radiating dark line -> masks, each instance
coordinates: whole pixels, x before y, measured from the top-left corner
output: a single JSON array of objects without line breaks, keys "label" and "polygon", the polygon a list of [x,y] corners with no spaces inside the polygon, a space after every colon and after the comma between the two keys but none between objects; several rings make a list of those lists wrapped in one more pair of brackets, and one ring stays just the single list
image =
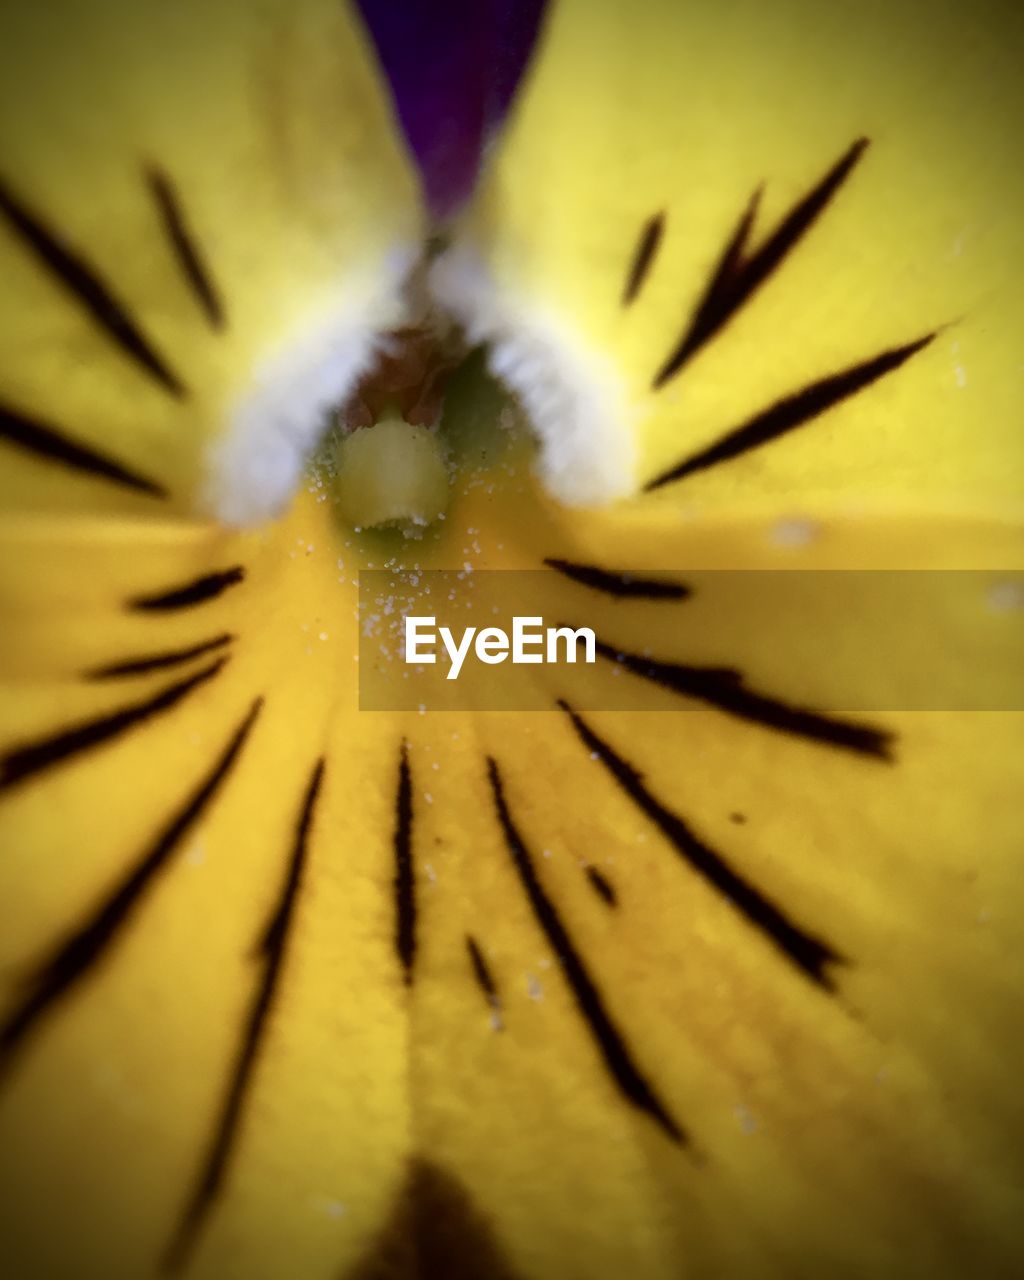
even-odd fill
[{"label": "radiating dark line", "polygon": [[122,931],[191,829],[196,825],[215,798],[236,763],[260,711],[263,699],[256,700],[208,774],[163,828],[111,894],[53,952],[30,978],[26,995],[0,1029],[0,1072],[9,1066],[12,1056],[42,1019],[92,972]]},{"label": "radiating dark line", "polygon": [[595,649],[598,654],[650,682],[682,696],[707,703],[728,714],[794,736],[890,762],[892,758],[893,733],[875,725],[834,717],[824,713],[795,706],[745,687],[743,673],[729,668],[699,667],[661,662],[617,649],[597,639]]},{"label": "radiating dark line", "polygon": [[232,633],[223,633],[206,641],[188,648],[126,660],[93,668],[83,673],[83,679],[90,681],[102,681],[133,676],[184,664],[198,657],[220,649],[232,643],[236,638]]},{"label": "radiating dark line", "polygon": [[196,689],[217,675],[228,661],[226,656],[197,673],[170,686],[152,697],[126,706],[98,718],[64,729],[41,740],[9,749],[0,759],[0,793],[45,770],[59,765],[76,755],[122,735],[175,706]]},{"label": "radiating dark line", "polygon": [[[338,1271],[331,1270],[332,1280],[531,1280],[536,1280],[536,1269],[528,1275],[509,1261],[503,1242],[498,1238],[492,1213],[483,1207],[452,1170],[414,1151],[407,1159],[405,1175],[383,1205],[388,1215],[354,1259],[350,1256]],[[278,1272],[274,1280],[310,1280],[310,1273],[293,1267],[286,1273]]]},{"label": "radiating dark line", "polygon": [[164,1271],[175,1271],[184,1264],[202,1225],[223,1188],[226,1172],[238,1137],[240,1120],[283,970],[290,928],[294,917],[305,868],[313,816],[324,773],[323,758],[315,766],[307,786],[282,887],[271,914],[257,938],[254,954],[262,969],[248,1012],[219,1116],[195,1184],[163,1260]]},{"label": "radiating dark line", "polygon": [[[618,907],[618,898],[615,888],[603,874],[596,868],[588,865],[585,870],[588,881],[605,903],[612,907]],[[565,704],[560,704],[566,709]]]},{"label": "radiating dark line", "polygon": [[622,297],[622,304],[625,308],[637,298],[651,270],[663,237],[665,218],[664,210],[649,218],[642,229],[634,254]]},{"label": "radiating dark line", "polygon": [[146,175],[158,207],[165,230],[183,274],[214,329],[223,329],[225,319],[223,305],[186,219],[180,199],[167,175],[157,168],[150,168]]},{"label": "radiating dark line", "polygon": [[882,353],[868,360],[811,384],[775,403],[713,444],[691,456],[643,486],[648,492],[689,475],[722,463],[771,442],[814,419],[843,401],[861,392],[877,380],[901,367],[905,362],[930,344],[937,335],[933,332],[911,343]]},{"label": "radiating dark line", "polygon": [[717,263],[716,268],[682,338],[654,378],[653,389],[661,388],[676,375],[696,352],[724,327],[781,265],[819,218],[857,164],[869,144],[868,138],[859,138],[814,188],[794,206],[758,251],[746,258],[745,252],[756,217],[763,188],[755,192]]},{"label": "radiating dark line", "polygon": [[744,256],[763,196],[763,186],[755,190],[739,220],[717,263],[704,295],[699,302],[692,318],[689,329],[675,351],[654,379],[653,388],[658,389],[678,373],[695,352],[725,321],[721,311],[740,279],[744,263]]},{"label": "radiating dark line", "polygon": [[52,425],[24,415],[4,405],[0,405],[0,438],[47,461],[58,463],[88,475],[109,480],[123,487],[160,498],[168,498],[168,491],[162,485],[123,466],[119,463],[91,449],[70,440]]},{"label": "radiating dark line", "polygon": [[641,774],[591,729],[567,703],[560,701],[558,705],[566,712],[577,734],[592,757],[596,756],[627,796],[661,831],[686,863],[729,900],[734,907],[799,969],[817,985],[830,992],[835,991],[835,982],[825,966],[845,963],[845,959],[829,945],[805,931],[759,891],[731,868],[719,853],[703,842],[679,816],[666,808],[645,786]]},{"label": "radiating dark line", "polygon": [[496,999],[498,994],[496,985],[480,949],[472,935],[466,934],[466,941],[467,947],[475,977],[488,999],[492,1001]]},{"label": "radiating dark line", "polygon": [[205,575],[189,583],[158,593],[134,598],[127,603],[127,608],[132,611],[163,612],[187,608],[204,603],[219,596],[226,590],[243,581],[245,574],[244,566],[237,565],[225,570]]},{"label": "radiating dark line", "polygon": [[574,581],[613,597],[656,600],[680,600],[689,597],[692,593],[690,588],[684,584],[644,577],[638,577],[631,573],[612,571],[555,558],[544,558],[544,564]]},{"label": "radiating dark line", "polygon": [[406,985],[412,985],[416,945],[416,907],[412,839],[413,817],[411,772],[409,764],[407,743],[403,741],[400,754],[396,800],[396,822],[394,836],[395,873],[393,884],[394,888],[396,925],[395,942]]},{"label": "radiating dark line", "polygon": [[[484,994],[493,1013],[499,1014],[501,1003],[496,983],[481,950],[476,941],[471,935],[466,934],[466,943],[473,973],[476,980]],[[500,1022],[494,1024],[500,1028]]]},{"label": "radiating dark line", "polygon": [[635,1064],[624,1040],[605,1009],[604,1002],[576,949],[553,903],[540,884],[531,858],[510,815],[496,761],[488,757],[488,768],[497,814],[508,850],[535,916],[553,949],[579,1008],[589,1027],[607,1068],[620,1091],[631,1104],[651,1115],[670,1137],[678,1143],[688,1143],[688,1137],[663,1106]]},{"label": "radiating dark line", "polygon": [[79,303],[116,345],[143,371],[179,400],[187,395],[187,389],[154,348],[123,305],[116,298],[94,270],[69,249],[58,232],[50,230],[21,204],[4,185],[0,182],[0,213],[40,262]]}]

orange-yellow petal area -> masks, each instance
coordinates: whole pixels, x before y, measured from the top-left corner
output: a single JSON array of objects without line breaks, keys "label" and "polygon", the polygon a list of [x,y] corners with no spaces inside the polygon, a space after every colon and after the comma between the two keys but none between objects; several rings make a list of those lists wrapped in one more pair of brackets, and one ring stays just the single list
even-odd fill
[{"label": "orange-yellow petal area", "polygon": [[[1000,522],[896,517],[858,521],[809,512],[817,536],[788,547],[760,515],[693,524],[624,517],[570,523],[506,473],[509,494],[470,484],[442,525],[418,543],[342,532],[317,485],[278,526],[240,537],[208,526],[9,520],[4,529],[3,742],[9,782],[0,792],[6,1027],[26,1000],[25,980],[90,919],[245,738],[205,803],[101,946],[3,1058],[4,1248],[15,1275],[153,1274],[207,1171],[232,1081],[245,1080],[219,1180],[182,1255],[188,1276],[339,1276],[374,1254],[413,1159],[430,1161],[465,1188],[512,1274],[527,1276],[700,1275],[952,1275],[981,1260],[998,1275],[1014,1266],[1021,1118],[1015,1095],[1022,961],[1017,932],[1021,713],[877,712],[870,717],[894,736],[891,762],[810,741],[666,695],[661,712],[579,712],[588,739],[564,712],[384,714],[358,711],[356,574],[362,566],[460,567],[467,546],[473,569],[537,567],[545,556],[634,569],[935,567],[1011,572],[1021,564],[1020,533]],[[710,642],[686,620],[700,602],[614,602],[552,573],[552,608],[570,605],[671,660],[707,659]],[[772,631],[772,651],[743,625],[714,632],[715,654],[796,700],[813,688],[844,625],[820,608],[821,645],[785,662],[808,620]],[[815,981],[686,848],[672,819],[833,957]],[[325,765],[269,1007],[245,1071],[241,1051],[267,969],[257,945],[285,892],[306,790],[319,760]],[[196,679],[179,700],[107,739],[25,772],[25,749]],[[223,648],[140,674],[83,680],[82,673],[226,635]],[[218,576],[228,584],[193,605],[137,608]],[[645,800],[615,777],[615,761],[636,771]],[[987,652],[985,595],[976,598],[979,651]],[[487,759],[493,759],[508,823],[503,823]],[[472,960],[470,938],[494,988],[489,994]],[[601,1009],[581,993],[581,970]]]}]

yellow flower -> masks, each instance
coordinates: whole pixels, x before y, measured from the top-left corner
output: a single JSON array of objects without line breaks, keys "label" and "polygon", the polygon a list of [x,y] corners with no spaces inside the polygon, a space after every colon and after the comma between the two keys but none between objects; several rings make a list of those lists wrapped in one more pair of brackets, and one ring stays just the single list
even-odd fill
[{"label": "yellow flower", "polygon": [[[0,69],[0,1274],[21,1280],[158,1275],[269,1280],[412,1275],[612,1278],[1014,1275],[1022,1269],[1021,813],[1021,318],[1020,19],[1004,5],[562,1],[550,11],[535,62],[474,199],[424,265],[421,196],[363,26],[335,0],[149,4],[60,2],[4,10]],[[534,569],[546,617],[593,622],[602,653],[580,685],[546,667],[533,686],[547,710],[360,711],[358,668],[380,650],[359,633],[357,575],[383,569],[413,593],[428,570]],[[486,349],[453,374],[439,433],[450,469],[449,508],[416,536],[346,524],[335,503],[336,439],[323,426],[357,388],[382,334],[410,320],[406,275],[420,262],[419,284]],[[604,709],[623,681],[644,711]]]}]

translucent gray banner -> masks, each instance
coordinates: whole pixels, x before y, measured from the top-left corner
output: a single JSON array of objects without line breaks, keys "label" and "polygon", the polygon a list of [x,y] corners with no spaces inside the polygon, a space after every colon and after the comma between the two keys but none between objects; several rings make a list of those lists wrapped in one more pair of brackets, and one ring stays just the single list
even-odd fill
[{"label": "translucent gray banner", "polygon": [[542,571],[365,571],[360,574],[360,707],[364,710],[546,710],[563,700],[579,710],[673,710],[712,704],[726,711],[765,718],[898,711],[988,711],[1024,709],[1024,574],[986,571],[616,571],[562,562]]}]

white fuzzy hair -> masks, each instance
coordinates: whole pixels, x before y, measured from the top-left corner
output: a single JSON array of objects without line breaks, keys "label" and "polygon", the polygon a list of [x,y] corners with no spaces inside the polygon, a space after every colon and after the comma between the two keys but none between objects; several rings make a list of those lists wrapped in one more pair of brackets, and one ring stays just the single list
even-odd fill
[{"label": "white fuzzy hair", "polygon": [[[429,272],[429,290],[438,307],[461,322],[471,343],[489,343],[489,368],[519,399],[540,442],[538,469],[543,484],[556,499],[570,506],[601,505],[635,492],[636,454],[623,384],[610,361],[587,349],[556,317],[496,284],[472,247],[458,244],[435,261]],[[339,301],[285,340],[254,369],[249,388],[230,413],[227,429],[209,446],[199,504],[202,512],[230,526],[255,525],[282,512],[298,486],[306,463],[325,428],[329,411],[345,402],[387,338],[386,331],[407,319],[403,290],[417,256],[415,248],[392,250],[372,290],[354,289],[350,280],[339,286]]]},{"label": "white fuzzy hair", "polygon": [[211,445],[205,459],[204,480],[198,499],[202,512],[230,526],[250,526],[281,513],[298,486],[307,460],[326,427],[329,411],[345,402],[373,361],[385,330],[403,322],[402,289],[418,251],[412,247],[391,251],[372,291],[353,289],[350,279],[339,284],[339,301],[288,337],[254,369],[249,387],[230,412],[227,428]]},{"label": "white fuzzy hair", "polygon": [[471,247],[457,244],[437,259],[430,271],[430,288],[439,306],[460,320],[471,343],[490,343],[489,369],[518,396],[541,443],[537,469],[546,488],[555,498],[570,506],[600,505],[631,494],[635,491],[636,454],[624,388],[610,361],[589,350],[550,314],[497,286],[483,262]]}]

